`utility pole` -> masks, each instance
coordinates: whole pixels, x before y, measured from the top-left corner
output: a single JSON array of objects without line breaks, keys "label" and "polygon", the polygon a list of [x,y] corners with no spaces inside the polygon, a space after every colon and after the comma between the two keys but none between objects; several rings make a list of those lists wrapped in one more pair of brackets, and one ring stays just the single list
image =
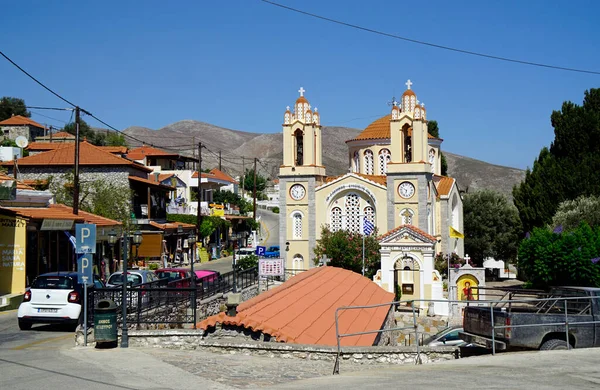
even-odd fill
[{"label": "utility pole", "polygon": [[245,159],[243,155],[242,157],[243,165],[242,178],[241,183],[242,185],[241,190],[241,194],[243,200],[244,198],[244,192],[245,174]]},{"label": "utility pole", "polygon": [[76,105],[75,110],[75,130],[76,128],[75,141],[74,169],[73,194],[73,214],[78,216],[79,206],[79,146],[80,136],[79,132],[80,120],[80,107]]},{"label": "utility pole", "polygon": [[[191,149],[193,150],[193,159],[194,157],[193,164],[193,170],[196,170],[197,166],[196,157],[196,151],[195,149]],[[193,136],[193,145],[196,145],[195,136]]]},{"label": "utility pole", "polygon": [[219,150],[219,170],[222,171],[222,163],[221,154],[221,150]]},{"label": "utility pole", "polygon": [[197,219],[196,224],[198,236],[198,240],[203,246],[203,238],[200,233],[200,228],[202,221],[201,209],[202,193],[202,180],[201,176],[202,156],[201,152],[202,148],[202,144],[200,141],[198,144],[198,198]]},{"label": "utility pole", "polygon": [[255,156],[254,161],[254,174],[253,193],[253,218],[256,223],[256,189],[257,173],[256,171],[257,167],[257,159]]}]

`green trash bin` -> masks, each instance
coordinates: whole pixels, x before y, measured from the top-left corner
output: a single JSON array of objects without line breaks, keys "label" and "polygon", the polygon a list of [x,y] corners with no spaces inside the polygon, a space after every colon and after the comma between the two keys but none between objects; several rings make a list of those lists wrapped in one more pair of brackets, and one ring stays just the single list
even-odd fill
[{"label": "green trash bin", "polygon": [[117,343],[117,306],[114,301],[106,299],[105,300],[101,300],[96,304],[94,312],[94,337],[98,346],[109,346],[109,344],[116,347]]}]

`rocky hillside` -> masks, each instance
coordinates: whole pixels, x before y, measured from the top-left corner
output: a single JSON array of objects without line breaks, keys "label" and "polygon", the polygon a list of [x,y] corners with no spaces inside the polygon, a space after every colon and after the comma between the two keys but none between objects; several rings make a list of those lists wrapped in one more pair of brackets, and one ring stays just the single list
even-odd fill
[{"label": "rocky hillside", "polygon": [[[254,156],[260,160],[257,167],[261,174],[276,179],[283,158],[281,133],[253,133],[223,128],[199,121],[185,120],[170,125],[158,130],[154,130],[142,127],[128,127],[125,133],[157,147],[173,150],[185,155],[194,156],[197,152],[197,145],[200,140],[205,147],[202,152],[203,167],[209,168],[218,167],[219,163],[218,158],[220,151],[222,169],[233,176],[241,175],[243,166],[251,168]],[[468,192],[480,189],[493,189],[510,197],[513,186],[523,180],[525,172],[519,169],[495,165],[444,151],[449,167],[449,175],[456,178],[461,189]],[[345,141],[354,138],[361,130],[344,127],[323,127],[323,161],[329,175],[339,175],[348,171],[348,155]],[[128,140],[130,146],[138,146],[140,143]]]}]

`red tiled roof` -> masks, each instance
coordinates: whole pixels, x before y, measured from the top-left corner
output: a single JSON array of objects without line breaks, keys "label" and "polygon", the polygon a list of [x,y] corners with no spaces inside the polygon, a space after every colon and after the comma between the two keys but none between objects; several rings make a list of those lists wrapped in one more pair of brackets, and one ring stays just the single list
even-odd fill
[{"label": "red tiled roof", "polygon": [[165,157],[176,157],[180,156],[177,153],[167,152],[163,150],[149,146],[143,144],[143,146],[130,150],[128,154],[127,153],[127,158],[133,160],[143,160],[146,156]]},{"label": "red tiled roof", "polygon": [[404,228],[406,228],[413,231],[414,233],[434,242],[436,241],[436,237],[432,236],[424,231],[412,225],[405,224],[397,227],[383,234],[378,237],[378,240],[381,240],[392,235],[397,232],[403,229]]},{"label": "red tiled roof", "polygon": [[58,132],[54,134],[52,134],[52,138],[76,138],[76,136],[70,133],[63,131],[62,132]]},{"label": "red tiled roof", "polygon": [[15,212],[19,215],[32,219],[55,219],[66,220],[83,221],[87,223],[93,223],[99,226],[110,226],[121,225],[120,222],[80,210],[78,215],[72,214],[72,207],[61,204],[53,204],[46,207],[32,207],[28,208],[12,207],[7,207],[7,209]]},{"label": "red tiled roof", "polygon": [[196,228],[196,225],[186,223],[178,222],[169,222],[162,224],[158,223],[154,221],[150,221],[150,225],[162,230],[176,230],[180,224],[183,228]]},{"label": "red tiled roof", "polygon": [[[392,116],[390,114],[376,120],[369,125],[355,138],[350,141],[360,140],[383,139],[390,139],[390,123]],[[407,135],[412,136],[412,128],[410,128]],[[429,134],[428,135],[428,139],[437,139]]]},{"label": "red tiled roof", "polygon": [[[367,278],[348,270],[326,266],[312,269],[299,274],[280,286],[238,305],[238,314],[234,317],[229,317],[222,313],[210,317],[199,323],[199,327],[205,330],[219,323],[240,326],[274,336],[278,342],[324,345],[337,345],[335,326],[335,310],[342,306],[372,305],[393,302],[394,295],[386,291]],[[340,334],[382,329],[391,306],[382,306],[378,308],[340,311],[339,326]],[[372,346],[376,339],[376,333],[357,336],[345,337],[340,340],[343,346]]]},{"label": "red tiled roof", "polygon": [[449,194],[454,184],[455,181],[456,180],[450,177],[434,175],[434,182],[436,186],[437,191],[440,196]]},{"label": "red tiled roof", "polygon": [[167,179],[174,176],[174,174],[159,174],[158,182],[162,182]]},{"label": "red tiled roof", "polygon": [[[359,173],[353,173],[353,174],[363,178],[374,182],[381,185],[386,186],[387,184],[387,176],[383,175],[370,175]],[[344,175],[334,176],[330,176],[325,179],[325,182],[328,183],[336,180],[340,178],[341,177],[345,176],[345,173]]]},{"label": "red tiled roof", "polygon": [[[34,188],[19,180],[18,182],[17,180],[17,187],[15,188],[22,190],[34,190]],[[15,180],[14,178],[4,174],[0,173],[0,182],[3,182],[9,180]]]},{"label": "red tiled roof", "polygon": [[20,126],[29,125],[40,128],[44,129],[44,126],[34,121],[29,118],[19,115],[15,116],[13,116],[0,122],[0,126],[6,125],[7,126]]},{"label": "red tiled roof", "polygon": [[128,149],[126,146],[100,146],[99,148],[110,153],[117,154],[123,154],[127,153]]},{"label": "red tiled roof", "polygon": [[[80,143],[80,147],[79,151],[80,157],[79,161],[80,165],[117,165],[132,166],[136,168],[150,173],[151,169],[128,160],[114,155],[85,141]],[[59,148],[23,158],[17,160],[19,166],[62,166],[74,164],[74,153],[75,143],[66,143],[64,147]],[[6,166],[12,166],[15,162],[9,161],[0,164]]]},{"label": "red tiled roof", "polygon": [[152,186],[171,191],[175,190],[176,188],[174,187],[162,184],[159,182],[149,179],[147,179],[135,176],[129,176],[129,180],[135,181],[147,184]]},{"label": "red tiled roof", "polygon": [[[227,174],[215,168],[208,173],[202,172],[202,178],[222,180],[223,181],[227,181],[233,183],[237,183],[237,181]],[[192,178],[198,178],[198,173],[197,171],[192,174]]]},{"label": "red tiled roof", "polygon": [[70,145],[69,143],[57,142],[32,142],[24,149],[31,151],[46,151],[53,150],[64,147]]}]

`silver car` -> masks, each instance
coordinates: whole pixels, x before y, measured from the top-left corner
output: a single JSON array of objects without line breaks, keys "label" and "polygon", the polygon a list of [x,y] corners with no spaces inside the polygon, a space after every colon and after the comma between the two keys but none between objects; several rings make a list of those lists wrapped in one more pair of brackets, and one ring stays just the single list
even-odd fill
[{"label": "silver car", "polygon": [[422,345],[431,347],[450,346],[466,346],[467,344],[464,340],[460,339],[458,334],[463,331],[463,328],[459,326],[453,326],[455,327],[450,327],[443,330],[434,335],[428,337],[423,340]]}]

